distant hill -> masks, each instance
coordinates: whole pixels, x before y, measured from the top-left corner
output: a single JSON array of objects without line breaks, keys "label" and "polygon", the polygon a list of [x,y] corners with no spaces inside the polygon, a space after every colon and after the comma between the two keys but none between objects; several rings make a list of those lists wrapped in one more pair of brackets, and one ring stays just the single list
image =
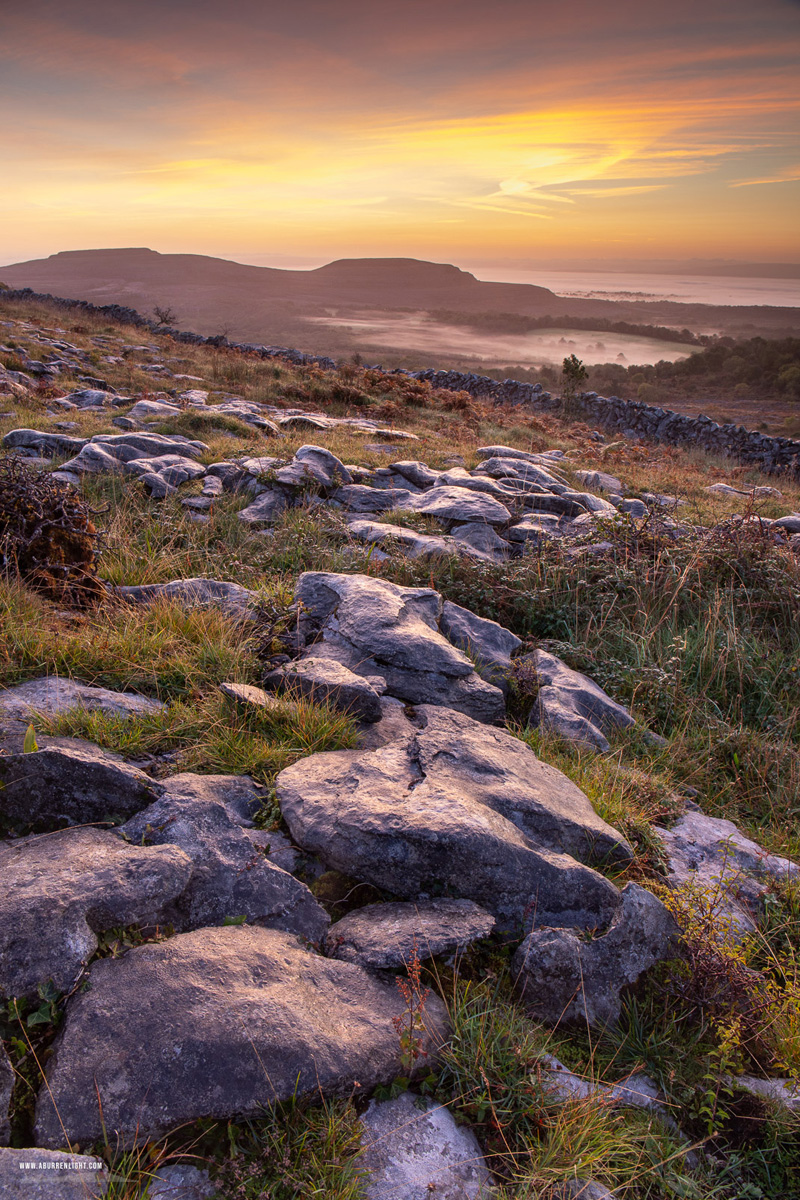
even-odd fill
[{"label": "distant hill", "polygon": [[207,256],[187,254],[161,254],[145,248],[121,249],[70,251],[2,268],[2,279],[13,286],[30,286],[39,290],[67,290],[67,294],[91,300],[100,295],[121,300],[131,292],[158,288],[237,287],[260,302],[299,301],[322,304],[340,303],[422,308],[447,306],[500,312],[513,303],[514,311],[543,313],[558,304],[556,295],[542,286],[481,283],[473,275],[454,266],[402,258],[370,259],[342,259],[308,272],[246,265]]},{"label": "distant hill", "polygon": [[[120,303],[150,314],[157,305],[175,310],[181,327],[210,335],[224,332],[240,339],[292,345],[305,350],[337,354],[363,345],[363,335],[347,332],[347,322],[377,309],[442,310],[467,314],[505,313],[536,317],[553,316],[557,325],[571,318],[592,318],[731,333],[740,336],[786,336],[800,329],[799,310],[775,308],[722,308],[667,302],[619,302],[558,296],[547,288],[526,284],[485,282],[453,265],[403,258],[340,259],[314,270],[300,271],[247,265],[209,256],[190,254],[161,254],[147,248],[63,251],[46,258],[0,267],[0,280],[12,286],[105,304]],[[332,317],[342,325],[336,332],[308,319]]]}]

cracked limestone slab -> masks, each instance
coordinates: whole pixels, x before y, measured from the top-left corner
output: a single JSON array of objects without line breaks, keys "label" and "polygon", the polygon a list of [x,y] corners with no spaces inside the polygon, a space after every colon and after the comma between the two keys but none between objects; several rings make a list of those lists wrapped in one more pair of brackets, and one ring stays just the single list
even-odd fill
[{"label": "cracked limestone slab", "polygon": [[501,730],[485,726],[453,711],[426,705],[417,709],[408,733],[370,750],[342,751],[312,755],[283,770],[276,780],[276,795],[295,842],[330,867],[409,899],[433,891],[476,901],[494,915],[520,922],[555,920],[562,925],[589,927],[608,924],[618,907],[621,893],[585,862],[630,861],[632,851],[623,837],[596,814],[587,797],[559,771],[540,761],[524,743]]}]

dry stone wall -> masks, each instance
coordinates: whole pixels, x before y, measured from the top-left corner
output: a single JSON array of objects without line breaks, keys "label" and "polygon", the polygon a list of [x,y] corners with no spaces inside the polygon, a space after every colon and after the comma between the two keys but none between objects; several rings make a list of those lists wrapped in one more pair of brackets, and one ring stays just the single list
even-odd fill
[{"label": "dry stone wall", "polygon": [[[692,417],[664,408],[613,396],[607,398],[587,391],[573,401],[576,415],[607,431],[654,442],[697,447],[706,452],[752,464],[769,473],[785,473],[800,479],[800,441],[768,435],[729,423],[721,425],[703,414]],[[161,326],[130,308],[116,304],[97,306],[87,301],[67,299],[26,289],[6,289],[0,293],[5,299],[42,301],[59,307],[77,309],[113,320],[168,334],[178,342],[229,347],[268,358],[279,357],[300,365],[315,365],[332,371],[338,366],[331,357],[309,354],[290,348],[229,341],[224,335],[210,337]],[[467,392],[474,397],[491,400],[499,404],[526,405],[541,409],[557,409],[560,402],[538,384],[531,384],[511,379],[500,381],[473,373],[427,369],[414,372],[396,371],[430,383],[433,387]]]}]

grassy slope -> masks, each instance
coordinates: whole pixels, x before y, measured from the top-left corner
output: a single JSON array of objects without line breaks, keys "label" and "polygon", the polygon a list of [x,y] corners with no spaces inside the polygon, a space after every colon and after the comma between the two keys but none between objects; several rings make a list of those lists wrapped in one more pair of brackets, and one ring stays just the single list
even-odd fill
[{"label": "grassy slope", "polygon": [[[585,427],[498,410],[351,370],[334,375],[270,364],[226,351],[181,346],[82,316],[20,305],[0,311],[2,341],[40,353],[36,328],[53,330],[96,355],[96,370],[126,394],[154,393],[160,384],[140,369],[141,354],[110,365],[103,356],[156,340],[172,370],[200,377],[211,391],[292,407],[389,418],[423,440],[396,453],[438,466],[456,454],[472,467],[477,446],[498,441],[525,449],[564,448],[578,468],[597,466],[620,475],[628,488],[681,494],[698,534],[676,547],[662,528],[602,530],[615,549],[604,557],[569,560],[554,550],[497,567],[454,559],[424,566],[395,555],[378,565],[331,509],[290,511],[271,535],[246,530],[235,516],[246,500],[228,495],[215,504],[210,524],[194,525],[176,499],[154,504],[131,479],[91,478],[86,487],[106,529],[102,573],[115,583],[148,583],[196,574],[233,580],[262,591],[268,615],[258,636],[216,613],[184,614],[169,604],[136,613],[107,603],[90,612],[66,611],[11,580],[0,585],[0,683],[56,672],[113,687],[129,687],[171,702],[166,716],[121,724],[93,717],[72,717],[57,727],[135,756],[157,755],[160,769],[247,771],[266,786],[296,756],[353,744],[350,721],[310,704],[261,719],[236,717],[220,699],[215,685],[225,677],[254,683],[300,570],[359,571],[437,588],[449,598],[507,625],[532,644],[546,640],[566,661],[586,671],[669,741],[664,751],[621,737],[610,755],[599,758],[524,730],[530,698],[520,686],[509,717],[512,728],[583,787],[603,816],[627,832],[638,852],[626,875],[658,889],[659,856],[651,825],[676,814],[675,790],[693,787],[704,810],[734,819],[768,848],[800,856],[797,815],[800,792],[800,567],[796,558],[759,537],[709,529],[742,505],[705,496],[709,482],[780,485],[784,497],[758,503],[768,517],[800,509],[799,486],[667,447],[596,446]],[[441,991],[451,1007],[456,1034],[444,1064],[428,1081],[435,1094],[475,1127],[511,1197],[535,1197],[547,1182],[592,1174],[628,1197],[789,1196],[800,1165],[800,1134],[761,1105],[735,1099],[722,1082],[725,1072],[800,1073],[800,893],[774,894],[767,929],[746,948],[746,960],[766,971],[771,991],[761,1008],[742,982],[741,963],[709,927],[703,896],[693,898],[683,915],[693,953],[689,976],[665,972],[629,1000],[621,1029],[602,1038],[548,1033],[515,1007],[509,981],[510,946],[492,943],[467,956],[456,975],[442,963],[427,982]],[[253,1124],[194,1130],[195,1153],[223,1162],[226,1195],[358,1196],[351,1103],[335,1102],[314,1110],[292,1109]],[[683,1146],[650,1118],[577,1104],[556,1107],[543,1088],[535,1064],[543,1045],[599,1079],[616,1079],[641,1064],[657,1078],[690,1136],[713,1145],[716,1163],[689,1172]],[[249,451],[287,456],[304,441],[320,441],[346,461],[378,466],[388,459],[362,449],[371,439],[339,431],[292,435],[275,446],[246,426],[189,411],[157,428],[204,439],[209,463]],[[9,401],[0,428],[53,428],[44,393],[31,402]],[[114,432],[109,416],[68,413],[83,433]],[[120,1196],[144,1160],[135,1154],[115,1185]],[[348,891],[327,880],[331,901]],[[264,824],[280,819],[267,802]]]}]

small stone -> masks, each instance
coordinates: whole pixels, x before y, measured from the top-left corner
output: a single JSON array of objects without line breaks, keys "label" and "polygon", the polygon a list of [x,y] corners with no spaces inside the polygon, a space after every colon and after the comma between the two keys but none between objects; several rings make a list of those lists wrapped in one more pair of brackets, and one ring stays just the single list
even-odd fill
[{"label": "small stone", "polygon": [[388,1101],[372,1101],[361,1120],[364,1130],[359,1166],[365,1171],[364,1194],[366,1200],[428,1200],[432,1197],[440,1197],[444,1200],[488,1200],[494,1193],[491,1176],[474,1133],[466,1127],[458,1124],[445,1106],[403,1092],[400,1096]]},{"label": "small stone", "polygon": [[233,683],[226,681],[219,684],[219,690],[228,698],[243,706],[258,710],[267,711],[285,710],[286,705],[262,688],[253,685]]},{"label": "small stone", "polygon": [[326,954],[344,961],[354,962],[369,969],[384,969],[408,966],[416,944],[420,961],[465,949],[473,942],[489,936],[495,925],[495,917],[470,900],[435,899],[413,903],[395,902],[370,905],[352,912],[331,926],[325,940]]}]

